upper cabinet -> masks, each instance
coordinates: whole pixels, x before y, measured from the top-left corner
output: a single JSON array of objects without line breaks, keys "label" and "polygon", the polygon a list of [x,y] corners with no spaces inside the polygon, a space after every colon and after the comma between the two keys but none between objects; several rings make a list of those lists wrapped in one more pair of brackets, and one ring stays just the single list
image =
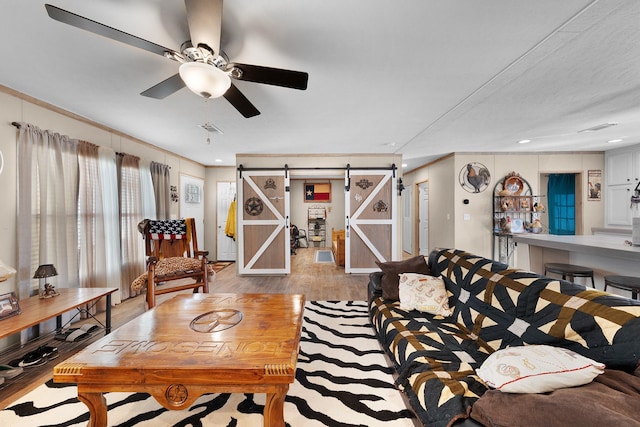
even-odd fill
[{"label": "upper cabinet", "polygon": [[640,154],[640,148],[636,148],[635,150],[625,150],[618,152],[618,150],[610,151],[605,153],[607,170],[606,173],[607,181],[606,185],[621,185],[630,184],[639,180],[640,176],[640,165],[638,165],[638,157]]},{"label": "upper cabinet", "polygon": [[606,167],[605,182],[606,192],[605,196],[606,204],[606,217],[605,219],[607,226],[617,227],[622,226],[631,226],[631,213],[630,202],[633,191],[640,181],[640,145],[636,145],[629,147],[625,147],[605,152],[605,163]]}]

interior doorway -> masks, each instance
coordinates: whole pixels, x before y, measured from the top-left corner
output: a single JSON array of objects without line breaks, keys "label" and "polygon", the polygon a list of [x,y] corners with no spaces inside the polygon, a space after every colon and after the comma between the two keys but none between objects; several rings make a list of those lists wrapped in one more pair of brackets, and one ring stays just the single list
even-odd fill
[{"label": "interior doorway", "polygon": [[236,261],[236,251],[237,247],[235,238],[227,236],[226,229],[228,219],[230,214],[234,215],[232,220],[235,224],[235,213],[230,210],[232,203],[235,204],[236,196],[236,182],[217,182],[217,245],[216,258],[220,261]]},{"label": "interior doorway", "polygon": [[540,193],[543,197],[543,203],[546,207],[541,216],[541,220],[544,231],[550,234],[572,234],[579,235],[583,234],[582,206],[584,201],[582,187],[583,180],[581,171],[574,173],[546,173],[540,175]]},{"label": "interior doorway", "polygon": [[418,239],[419,255],[429,255],[429,191],[428,182],[423,182],[418,184],[418,219],[417,223],[418,229]]}]

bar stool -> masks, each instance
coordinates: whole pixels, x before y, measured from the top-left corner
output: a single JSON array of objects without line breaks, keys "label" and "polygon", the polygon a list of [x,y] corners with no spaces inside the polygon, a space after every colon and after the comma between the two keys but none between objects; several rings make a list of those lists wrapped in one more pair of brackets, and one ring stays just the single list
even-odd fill
[{"label": "bar stool", "polygon": [[545,275],[547,275],[547,271],[553,273],[562,275],[562,280],[569,280],[574,283],[575,277],[590,277],[591,279],[592,287],[595,288],[594,275],[593,269],[586,267],[570,264],[558,263],[545,263]]},{"label": "bar stool", "polygon": [[613,275],[604,276],[604,291],[606,291],[608,286],[623,290],[631,291],[632,295],[632,299],[638,299],[638,294],[640,291],[640,278],[628,276]]}]

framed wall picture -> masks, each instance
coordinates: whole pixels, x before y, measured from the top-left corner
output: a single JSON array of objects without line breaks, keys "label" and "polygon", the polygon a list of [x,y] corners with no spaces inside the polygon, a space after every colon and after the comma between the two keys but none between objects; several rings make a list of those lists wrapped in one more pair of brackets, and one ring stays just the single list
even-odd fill
[{"label": "framed wall picture", "polygon": [[602,196],[602,170],[588,170],[588,201],[600,201]]},{"label": "framed wall picture", "polygon": [[309,203],[331,203],[331,182],[313,183],[309,183],[305,182],[304,189],[305,189],[304,196],[304,202]]},{"label": "framed wall picture", "polygon": [[19,314],[21,312],[15,292],[0,294],[0,320]]},{"label": "framed wall picture", "polygon": [[185,187],[185,202],[188,203],[196,203],[194,204],[200,203],[201,199],[201,193],[200,188],[198,185],[192,184],[186,184]]}]

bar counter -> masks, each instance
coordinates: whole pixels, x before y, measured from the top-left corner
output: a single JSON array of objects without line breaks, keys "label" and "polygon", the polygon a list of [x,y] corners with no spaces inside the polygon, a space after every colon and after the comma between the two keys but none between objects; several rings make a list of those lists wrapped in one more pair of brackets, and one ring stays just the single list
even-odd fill
[{"label": "bar counter", "polygon": [[[550,262],[575,264],[593,268],[596,282],[596,288],[603,289],[604,285],[603,276],[612,274],[633,276],[640,277],[640,246],[630,246],[624,241],[631,241],[631,234],[602,234],[566,236],[528,233],[515,235],[514,240],[518,246],[519,257],[518,266],[544,275],[544,264]],[[630,297],[630,292],[610,288],[606,291]],[[578,277],[576,282],[585,284],[590,283]],[[528,265],[526,265],[528,252]]]}]

